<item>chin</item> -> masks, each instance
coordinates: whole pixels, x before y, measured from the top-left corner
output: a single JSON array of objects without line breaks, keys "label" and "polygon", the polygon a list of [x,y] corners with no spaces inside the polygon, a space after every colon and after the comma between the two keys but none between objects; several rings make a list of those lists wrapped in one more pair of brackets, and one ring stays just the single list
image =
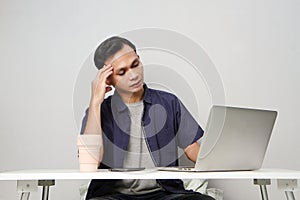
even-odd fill
[{"label": "chin", "polygon": [[132,91],[132,93],[136,93],[142,91],[143,89],[143,83],[141,86],[134,88],[130,91]]}]

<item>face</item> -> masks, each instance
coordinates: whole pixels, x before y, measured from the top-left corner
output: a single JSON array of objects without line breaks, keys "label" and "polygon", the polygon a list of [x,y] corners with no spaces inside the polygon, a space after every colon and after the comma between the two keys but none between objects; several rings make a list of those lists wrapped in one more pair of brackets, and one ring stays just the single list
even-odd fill
[{"label": "face", "polygon": [[143,67],[139,57],[133,49],[126,45],[112,57],[106,60],[106,64],[111,64],[113,68],[113,73],[110,77],[110,82],[117,90],[120,95],[133,95],[139,93],[143,91],[143,84],[144,80],[143,73]]}]

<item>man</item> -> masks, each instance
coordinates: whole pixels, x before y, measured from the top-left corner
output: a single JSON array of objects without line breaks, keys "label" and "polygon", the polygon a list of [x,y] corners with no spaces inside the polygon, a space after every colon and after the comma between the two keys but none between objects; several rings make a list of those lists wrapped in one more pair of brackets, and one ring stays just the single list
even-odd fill
[{"label": "man", "polygon": [[[136,51],[136,47],[127,39],[119,37],[111,37],[100,44],[95,53],[94,57],[95,65],[99,70],[95,78],[92,82],[92,90],[89,108],[86,112],[83,122],[81,134],[101,134],[103,138],[103,148],[100,149],[102,159],[99,168],[127,168],[140,167],[151,168],[161,166],[178,166],[178,158],[177,147],[182,148],[189,159],[195,163],[200,146],[196,141],[203,135],[203,131],[187,110],[175,95],[165,92],[148,88],[144,82],[143,67],[140,59]],[[89,187],[88,193],[86,198],[95,200],[116,199],[120,200],[145,199],[175,199],[179,200],[184,199],[212,200],[214,198],[189,190],[185,190],[181,180],[163,180],[92,180]],[[112,87],[116,88],[114,94],[105,99],[105,94],[113,89]]]}]

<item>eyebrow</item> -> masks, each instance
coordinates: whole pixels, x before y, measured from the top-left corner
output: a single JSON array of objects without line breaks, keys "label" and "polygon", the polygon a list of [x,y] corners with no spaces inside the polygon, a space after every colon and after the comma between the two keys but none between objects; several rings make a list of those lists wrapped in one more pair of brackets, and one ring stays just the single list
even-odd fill
[{"label": "eyebrow", "polygon": [[[130,67],[136,62],[139,62],[139,58],[137,57],[131,62]],[[129,66],[123,66],[125,67],[121,67],[116,70],[116,73],[120,72],[120,71],[125,69]]]}]

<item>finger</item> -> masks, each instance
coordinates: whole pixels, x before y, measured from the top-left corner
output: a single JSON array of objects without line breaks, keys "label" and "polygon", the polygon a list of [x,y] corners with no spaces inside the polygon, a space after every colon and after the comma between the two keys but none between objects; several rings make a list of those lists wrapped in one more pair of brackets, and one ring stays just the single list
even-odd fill
[{"label": "finger", "polygon": [[99,70],[98,71],[96,75],[96,78],[99,79],[100,79],[103,74],[106,78],[108,73],[110,75],[112,73],[113,69],[111,65],[110,66],[106,66],[103,70],[103,68]]},{"label": "finger", "polygon": [[103,72],[102,74],[104,79],[106,80],[113,72],[112,68],[111,70]]},{"label": "finger", "polygon": [[112,71],[105,71],[107,72],[102,72],[101,75],[97,76],[93,81],[93,83],[95,86],[95,88],[98,88],[99,86],[104,88],[106,87],[108,83],[106,82],[108,79],[108,78],[112,73]]},{"label": "finger", "polygon": [[106,71],[110,71],[112,66],[109,64],[110,65],[105,65],[100,69],[99,69],[97,73],[97,77],[99,77],[102,73]]},{"label": "finger", "polygon": [[104,65],[102,69],[104,71],[108,70],[113,66],[110,64],[106,65]]}]

